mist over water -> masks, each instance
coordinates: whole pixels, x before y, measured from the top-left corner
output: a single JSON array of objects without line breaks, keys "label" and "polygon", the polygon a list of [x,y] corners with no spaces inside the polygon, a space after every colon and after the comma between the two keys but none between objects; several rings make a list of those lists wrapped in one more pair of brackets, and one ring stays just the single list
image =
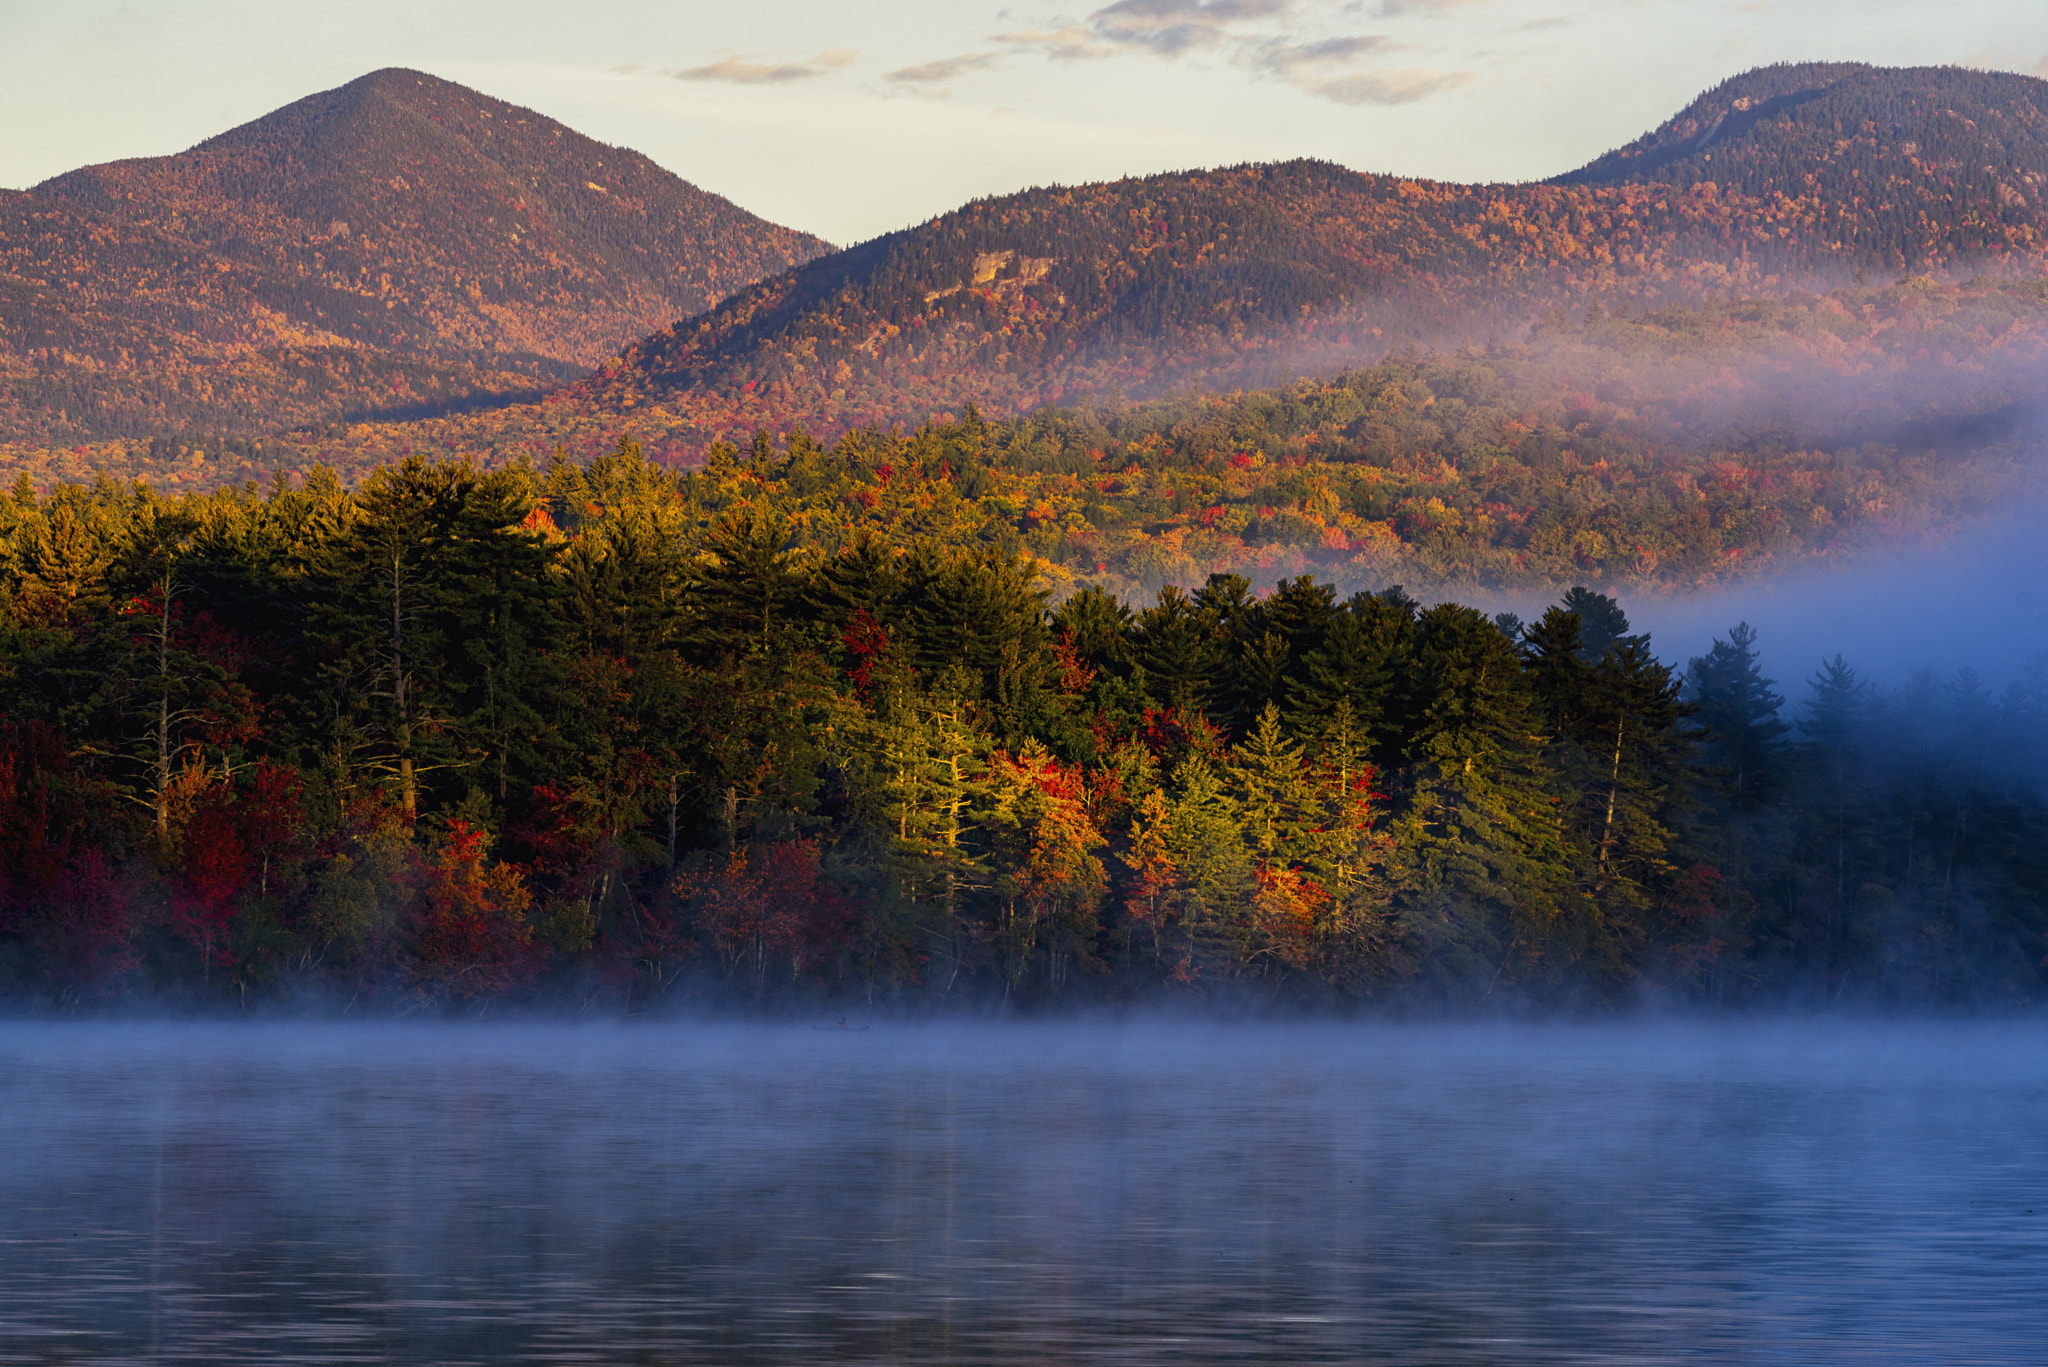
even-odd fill
[{"label": "mist over water", "polygon": [[1071,1023],[823,1031],[802,1026],[520,1027],[12,1024],[0,1041],[0,1360],[15,1362],[1296,1362],[1485,1363],[2037,1361],[2048,1334],[2048,1177],[2035,1160],[2048,1111],[2048,1054],[2040,1025],[1243,1026]]}]

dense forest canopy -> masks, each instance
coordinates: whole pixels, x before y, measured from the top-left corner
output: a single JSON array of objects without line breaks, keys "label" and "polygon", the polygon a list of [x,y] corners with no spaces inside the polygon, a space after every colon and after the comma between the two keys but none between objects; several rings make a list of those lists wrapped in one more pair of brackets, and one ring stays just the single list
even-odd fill
[{"label": "dense forest canopy", "polygon": [[1156,1000],[1575,1008],[1623,1002],[2029,1001],[2043,975],[2048,674],[1993,689],[1968,672],[1877,692],[1840,659],[1784,686],[1761,675],[1746,626],[1682,667],[1660,660],[1613,597],[1577,586],[1530,623],[1296,574],[1263,593],[1227,572],[1128,602],[1090,585],[1056,599],[1041,561],[983,522],[948,466],[977,436],[958,428],[921,433],[893,451],[766,438],[678,474],[626,447],[585,467],[403,463],[346,492],[330,477],[165,500],[138,486],[20,490],[0,510],[0,974],[17,1000],[359,1001],[468,1011],[508,1000],[638,1010],[687,1002],[1037,1003]]}]

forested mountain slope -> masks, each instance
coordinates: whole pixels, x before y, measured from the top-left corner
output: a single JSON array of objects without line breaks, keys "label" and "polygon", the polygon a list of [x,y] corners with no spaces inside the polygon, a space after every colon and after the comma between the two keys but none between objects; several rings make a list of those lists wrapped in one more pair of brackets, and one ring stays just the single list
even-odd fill
[{"label": "forested mountain slope", "polygon": [[[1726,294],[1777,295],[1803,285],[1845,283],[1856,270],[2039,269],[2043,259],[2043,81],[1955,70],[1772,68],[1731,81],[1638,147],[1615,154],[1562,185],[1468,186],[1368,175],[1309,161],[1032,190],[982,202],[764,282],[635,346],[573,392],[578,400],[693,439],[800,421],[828,431],[979,406],[1007,413],[1085,394],[1148,394],[1268,383],[1369,358],[1405,342],[1443,344],[1517,331],[1552,308],[1623,311]],[[1711,148],[1670,139],[1741,103]],[[1739,182],[1710,175],[1729,159],[1754,170]],[[1658,167],[1683,175],[1675,187],[1647,180]],[[1881,114],[1886,121],[1877,141],[1859,131]]]},{"label": "forested mountain slope", "polygon": [[[118,371],[70,371],[17,405],[15,430],[68,412],[73,433],[131,435],[114,464],[131,468],[159,416],[148,468],[195,453],[200,481],[324,462],[351,473],[392,455],[462,450],[487,458],[607,450],[625,433],[665,460],[696,457],[713,441],[802,428],[824,441],[860,428],[960,416],[971,403],[992,420],[1060,406],[1263,387],[1366,365],[1411,346],[1449,349],[1661,310],[1812,301],[1810,290],[1929,277],[1941,292],[2039,278],[2048,257],[2035,165],[2044,165],[2041,80],[1989,73],[1812,66],[1768,68],[1730,81],[1653,135],[1577,174],[1628,183],[1476,186],[1372,176],[1309,160],[1033,190],[990,200],[768,277],[644,339],[545,402],[516,402],[517,378],[431,372],[335,378],[337,352],[242,355],[242,371],[295,369],[290,381],[216,366],[197,399],[187,385],[168,398]],[[1905,345],[1929,314],[1908,298],[1899,319],[1833,316],[1842,354],[1810,353],[1802,365],[1868,367],[1852,332],[1870,329],[1894,370],[1927,348]],[[407,221],[509,250],[522,220],[456,213],[445,195]],[[1973,375],[1982,356],[2012,340],[1995,330],[1947,330],[1922,360]],[[362,156],[359,192],[378,203],[411,204],[420,188]],[[418,311],[392,287],[359,297],[371,326],[403,329]],[[1740,186],[1710,178],[1711,156],[1769,164]],[[79,183],[80,213],[127,213],[101,182]],[[321,239],[346,269],[365,243],[354,225]],[[174,259],[181,243],[163,237],[155,272],[235,273]],[[67,468],[102,457],[94,447],[53,460],[7,460],[10,468]],[[68,321],[90,304],[83,285],[60,307],[41,289],[37,305]],[[180,403],[224,415],[212,428],[167,422]],[[1835,122],[1879,123],[1882,139],[1833,138]],[[1677,186],[1642,179],[1654,165],[1690,176]],[[617,199],[573,184],[562,175],[570,201]],[[215,457],[233,445],[250,464],[221,469]],[[468,409],[484,411],[401,424],[393,419]],[[1881,162],[1892,193],[1866,193]],[[1993,168],[1959,180],[1956,165]],[[331,195],[312,217],[339,212]]]},{"label": "forested mountain slope", "polygon": [[1711,181],[1719,190],[1755,197],[1809,197],[1822,204],[1840,243],[1882,252],[1927,235],[1937,224],[1984,231],[1987,243],[2038,224],[2048,182],[2048,86],[2031,76],[1957,68],[1881,69],[1862,64],[1779,64],[1749,72],[1714,87],[1662,126],[1553,183],[1584,186],[1655,183],[1690,189]]},{"label": "forested mountain slope", "polygon": [[[389,69],[295,103],[177,155],[89,166],[0,199],[0,431],[56,441],[77,435],[226,431],[241,437],[344,416],[411,414],[541,388],[577,375],[635,337],[705,308],[737,288],[829,250],[823,241],[764,221],[675,177],[635,152],[598,143],[538,114],[421,73]],[[397,362],[364,361],[362,348]]]},{"label": "forested mountain slope", "polygon": [[[821,546],[861,529],[894,541],[945,525],[964,541],[1030,549],[1061,593],[1091,581],[1129,599],[1229,570],[1259,586],[1312,571],[1348,591],[1396,582],[1432,593],[1506,595],[1585,582],[1627,592],[1684,590],[1836,562],[1907,540],[1944,540],[2042,488],[2040,452],[2048,432],[2048,285],[2024,281],[1941,284],[1917,276],[1897,284],[1545,323],[1521,344],[1399,357],[1262,390],[1044,407],[1009,419],[976,414],[899,433],[853,429],[828,450],[801,431],[753,434],[741,451],[808,451],[789,512]],[[486,466],[602,459],[622,441],[620,416],[547,403],[539,432],[507,430],[504,411],[194,449],[167,440],[28,455],[7,475],[22,488],[143,481],[166,494],[271,479],[357,483],[383,464],[455,450]],[[686,453],[671,443],[648,454],[673,470]],[[736,458],[731,446],[713,443],[710,466]]]}]

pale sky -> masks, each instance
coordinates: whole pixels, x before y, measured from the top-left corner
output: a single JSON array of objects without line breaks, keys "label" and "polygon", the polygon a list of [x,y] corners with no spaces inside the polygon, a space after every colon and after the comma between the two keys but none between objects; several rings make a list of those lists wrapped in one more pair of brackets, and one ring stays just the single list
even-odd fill
[{"label": "pale sky", "polygon": [[542,112],[596,138],[637,149],[677,174],[771,219],[846,245],[996,193],[1166,170],[1315,155],[1356,169],[1471,181],[1534,180],[1574,167],[1652,127],[1719,80],[1762,63],[1824,59],[1899,65],[1949,62],[2048,75],[2048,2],[2030,0],[1116,0],[1108,5],[844,0],[473,2],[366,0],[316,8],[266,0],[188,0],[184,3],[0,0],[0,186],[16,188],[97,160],[171,153],[305,95],[388,65],[419,68]]}]

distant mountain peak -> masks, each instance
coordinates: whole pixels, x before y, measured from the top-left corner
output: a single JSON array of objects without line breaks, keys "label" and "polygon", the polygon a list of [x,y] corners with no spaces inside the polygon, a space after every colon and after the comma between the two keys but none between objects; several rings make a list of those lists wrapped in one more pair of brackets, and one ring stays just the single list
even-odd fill
[{"label": "distant mountain peak", "polygon": [[73,171],[35,186],[35,196],[89,208],[121,224],[161,232],[230,255],[240,267],[282,269],[285,309],[298,326],[338,340],[467,363],[518,364],[530,359],[564,378],[596,363],[636,337],[708,307],[738,288],[831,250],[823,240],[771,224],[671,174],[637,152],[600,143],[540,114],[422,72],[390,67],[294,102],[173,156],[119,161]]},{"label": "distant mountain peak", "polygon": [[1954,67],[1884,68],[1861,63],[1784,63],[1753,69],[1714,86],[1654,130],[1549,183],[1580,186],[1664,183],[1684,188],[1707,182],[1750,196],[1832,194],[1856,200],[1890,187],[1910,197],[1936,194],[1951,205],[1957,192],[2007,211],[2041,205],[2026,177],[2048,175],[2048,81],[2014,73]]},{"label": "distant mountain peak", "polygon": [[534,392],[580,375],[632,341],[830,250],[821,239],[767,222],[677,177],[638,153],[592,140],[543,115],[425,73],[392,67],[299,100],[175,155],[86,166],[0,201],[0,439],[236,432],[456,409]]}]

